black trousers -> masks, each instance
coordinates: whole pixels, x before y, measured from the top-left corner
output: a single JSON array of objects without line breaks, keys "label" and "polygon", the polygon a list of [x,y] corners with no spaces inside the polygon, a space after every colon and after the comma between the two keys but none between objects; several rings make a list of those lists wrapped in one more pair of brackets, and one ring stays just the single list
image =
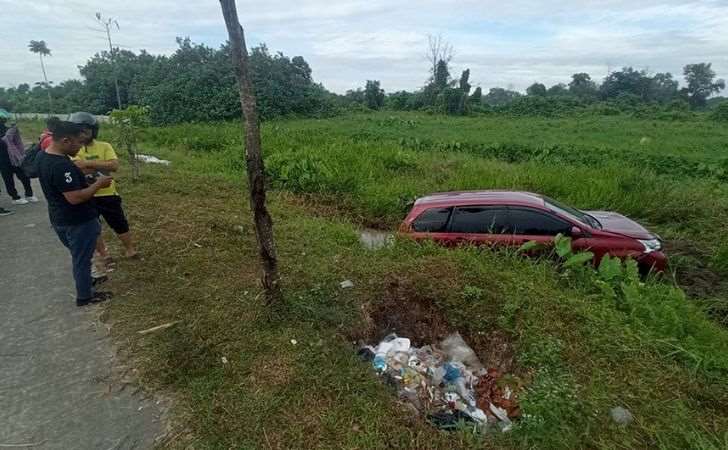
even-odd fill
[{"label": "black trousers", "polygon": [[0,173],[3,179],[8,194],[14,201],[20,198],[15,186],[14,177],[15,175],[21,182],[25,192],[25,196],[28,197],[33,196],[33,192],[30,180],[25,174],[21,168],[13,166],[8,160],[4,160],[0,157]]}]

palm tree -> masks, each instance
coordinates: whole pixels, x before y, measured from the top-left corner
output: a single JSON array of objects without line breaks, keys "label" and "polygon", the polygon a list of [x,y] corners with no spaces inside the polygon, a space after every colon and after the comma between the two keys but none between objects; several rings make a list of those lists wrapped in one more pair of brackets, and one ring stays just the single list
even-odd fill
[{"label": "palm tree", "polygon": [[51,52],[44,40],[39,41],[31,40],[28,46],[30,51],[33,53],[39,54],[41,65],[46,87],[49,101],[49,113],[52,113],[52,99],[51,95],[50,86],[44,64],[44,56],[51,56]]}]

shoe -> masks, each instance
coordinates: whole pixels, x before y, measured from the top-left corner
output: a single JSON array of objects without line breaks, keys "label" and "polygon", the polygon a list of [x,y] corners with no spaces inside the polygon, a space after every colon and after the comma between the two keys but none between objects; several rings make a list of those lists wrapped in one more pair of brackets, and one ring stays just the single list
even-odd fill
[{"label": "shoe", "polygon": [[23,198],[20,198],[13,200],[13,203],[17,205],[24,205],[29,203],[29,201]]},{"label": "shoe", "polygon": [[25,198],[28,202],[33,203],[35,203],[39,202],[38,198],[35,196],[26,196]]},{"label": "shoe", "polygon": [[1,207],[0,208],[0,216],[8,216],[14,214],[14,211],[12,211],[5,209]]},{"label": "shoe", "polygon": [[95,304],[110,300],[113,298],[113,294],[110,292],[96,292],[91,298],[87,299],[77,299],[75,304],[79,307],[86,306],[91,304]]},{"label": "shoe", "polygon": [[93,277],[92,282],[92,284],[94,287],[105,282],[109,280],[108,276],[104,275],[101,275],[103,276]]}]

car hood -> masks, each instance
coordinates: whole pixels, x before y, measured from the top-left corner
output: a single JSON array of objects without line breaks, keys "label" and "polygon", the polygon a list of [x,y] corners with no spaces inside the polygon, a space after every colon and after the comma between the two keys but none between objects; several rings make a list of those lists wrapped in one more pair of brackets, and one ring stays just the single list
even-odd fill
[{"label": "car hood", "polygon": [[604,231],[621,234],[632,238],[645,240],[650,239],[656,239],[655,235],[651,233],[641,225],[633,220],[618,213],[606,211],[585,211],[589,214],[596,218],[602,225]]}]

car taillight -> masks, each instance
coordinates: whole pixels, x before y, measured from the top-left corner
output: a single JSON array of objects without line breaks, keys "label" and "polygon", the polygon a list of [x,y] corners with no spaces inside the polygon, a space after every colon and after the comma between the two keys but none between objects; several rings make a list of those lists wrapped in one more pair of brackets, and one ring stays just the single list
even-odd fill
[{"label": "car taillight", "polygon": [[397,230],[401,233],[408,233],[412,232],[412,228],[411,225],[406,222],[402,222],[399,227],[399,230]]}]

